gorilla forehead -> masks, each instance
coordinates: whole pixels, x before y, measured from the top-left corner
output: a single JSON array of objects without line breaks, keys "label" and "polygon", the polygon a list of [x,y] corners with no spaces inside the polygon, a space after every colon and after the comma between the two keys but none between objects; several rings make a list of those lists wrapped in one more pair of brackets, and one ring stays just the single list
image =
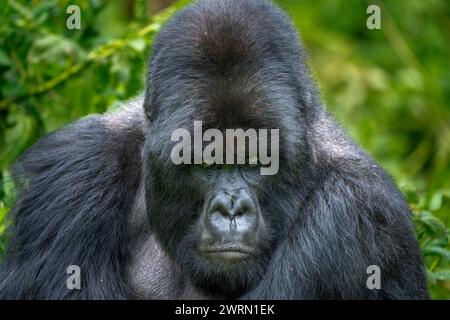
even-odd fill
[{"label": "gorilla forehead", "polygon": [[[300,45],[295,32],[290,23],[277,9],[264,2],[258,1],[214,1],[200,1],[180,13],[160,32],[154,44],[149,77],[149,86],[146,98],[146,108],[148,112],[184,122],[199,120],[207,122],[206,126],[222,128],[235,127],[275,127],[279,118],[286,119],[297,110],[294,109],[299,87],[298,74],[301,52]],[[183,115],[182,119],[176,119],[174,113]]]},{"label": "gorilla forehead", "polygon": [[[245,68],[243,74],[255,68],[260,68],[270,63],[278,62],[277,67],[289,68],[290,73],[299,66],[299,57],[304,56],[295,30],[290,22],[281,11],[265,1],[211,0],[199,1],[177,14],[163,29],[158,35],[154,42],[152,63],[157,69],[152,68],[156,75],[164,76],[170,69],[178,70],[182,66],[190,71],[203,71],[213,75],[227,73],[235,67]],[[180,76],[190,78],[189,74],[174,72]]]}]

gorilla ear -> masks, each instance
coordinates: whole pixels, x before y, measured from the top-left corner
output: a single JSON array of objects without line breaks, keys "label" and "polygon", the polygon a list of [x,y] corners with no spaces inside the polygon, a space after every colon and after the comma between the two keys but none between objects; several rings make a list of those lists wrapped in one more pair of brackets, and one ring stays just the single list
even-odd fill
[{"label": "gorilla ear", "polygon": [[153,102],[153,96],[148,88],[145,95],[143,107],[144,107],[144,112],[148,120],[150,121],[153,119],[154,119],[156,113],[155,110],[155,105]]},{"label": "gorilla ear", "polygon": [[144,110],[146,117],[149,121],[153,119],[151,117],[152,115],[151,111],[146,108],[144,108]]}]

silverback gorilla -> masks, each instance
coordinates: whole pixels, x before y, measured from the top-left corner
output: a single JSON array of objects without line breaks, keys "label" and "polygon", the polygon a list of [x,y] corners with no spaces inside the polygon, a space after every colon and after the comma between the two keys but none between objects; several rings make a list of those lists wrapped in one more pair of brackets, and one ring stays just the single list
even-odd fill
[{"label": "silverback gorilla", "polygon": [[[201,0],[177,14],[160,32],[153,45],[145,97],[134,100],[115,113],[90,116],[45,137],[28,150],[15,165],[14,175],[20,191],[12,213],[11,242],[0,269],[0,299],[188,299],[201,298],[256,299],[424,299],[428,297],[419,248],[415,238],[408,205],[387,174],[345,134],[323,107],[305,61],[305,55],[292,24],[282,11],[265,0]],[[194,121],[202,121],[203,128],[223,131],[228,128],[279,129],[279,171],[273,175],[261,175],[257,165],[175,165],[171,158],[173,132],[180,128],[192,131]],[[81,289],[67,287],[67,267],[77,265],[81,271]],[[368,266],[379,266],[382,287],[372,289],[367,284]]]}]

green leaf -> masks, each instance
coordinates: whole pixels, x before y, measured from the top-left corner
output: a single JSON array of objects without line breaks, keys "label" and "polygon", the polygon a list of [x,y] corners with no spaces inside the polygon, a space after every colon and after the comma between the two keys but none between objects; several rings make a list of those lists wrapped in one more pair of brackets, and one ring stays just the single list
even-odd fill
[{"label": "green leaf", "polygon": [[144,39],[132,39],[128,44],[129,48],[130,47],[137,52],[143,52],[146,46]]},{"label": "green leaf", "polygon": [[450,261],[450,250],[448,250],[442,247],[432,246],[426,246],[423,251],[424,251],[424,255],[435,255],[441,257],[445,262]]},{"label": "green leaf", "polygon": [[426,225],[431,232],[435,234],[437,234],[444,233],[446,229],[445,225],[429,211],[422,211],[419,217],[419,221]]},{"label": "green leaf", "polygon": [[434,193],[429,202],[428,209],[431,211],[435,211],[440,209],[442,205],[443,196],[442,192],[438,192]]},{"label": "green leaf", "polygon": [[0,49],[0,65],[7,66],[11,65],[11,61],[8,56],[4,51]]},{"label": "green leaf", "polygon": [[407,199],[409,203],[413,204],[417,204],[419,201],[419,197],[417,191],[413,188],[409,186],[403,186],[401,189],[404,194],[405,194]]},{"label": "green leaf", "polygon": [[441,281],[449,281],[450,279],[450,270],[443,270],[439,271],[433,272],[428,272],[427,274],[429,278],[430,281],[435,282],[436,280]]}]

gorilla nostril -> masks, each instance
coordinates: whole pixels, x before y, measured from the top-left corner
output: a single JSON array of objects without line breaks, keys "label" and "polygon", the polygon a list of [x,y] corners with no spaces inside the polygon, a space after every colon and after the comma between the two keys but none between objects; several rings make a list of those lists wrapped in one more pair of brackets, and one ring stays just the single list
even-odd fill
[{"label": "gorilla nostril", "polygon": [[227,207],[222,198],[218,197],[217,197],[213,199],[208,210],[209,214],[211,215],[218,214],[223,216],[227,216],[229,211],[227,208]]},{"label": "gorilla nostril", "polygon": [[236,217],[240,217],[245,215],[248,214],[248,209],[246,208],[241,208],[243,209],[238,209],[234,214],[233,216]]},{"label": "gorilla nostril", "polygon": [[219,212],[219,213],[222,217],[229,218],[230,216],[229,212],[223,208],[217,211]]},{"label": "gorilla nostril", "polygon": [[234,192],[226,191],[218,192],[214,197],[210,203],[210,207],[207,211],[210,218],[218,218],[222,219],[231,220],[237,217],[251,216],[255,214],[257,210],[254,201],[248,192],[244,189],[239,189]]},{"label": "gorilla nostril", "polygon": [[251,215],[256,212],[256,207],[252,199],[248,198],[245,198],[241,200],[236,204],[236,210],[235,215],[239,216],[244,215]]}]

